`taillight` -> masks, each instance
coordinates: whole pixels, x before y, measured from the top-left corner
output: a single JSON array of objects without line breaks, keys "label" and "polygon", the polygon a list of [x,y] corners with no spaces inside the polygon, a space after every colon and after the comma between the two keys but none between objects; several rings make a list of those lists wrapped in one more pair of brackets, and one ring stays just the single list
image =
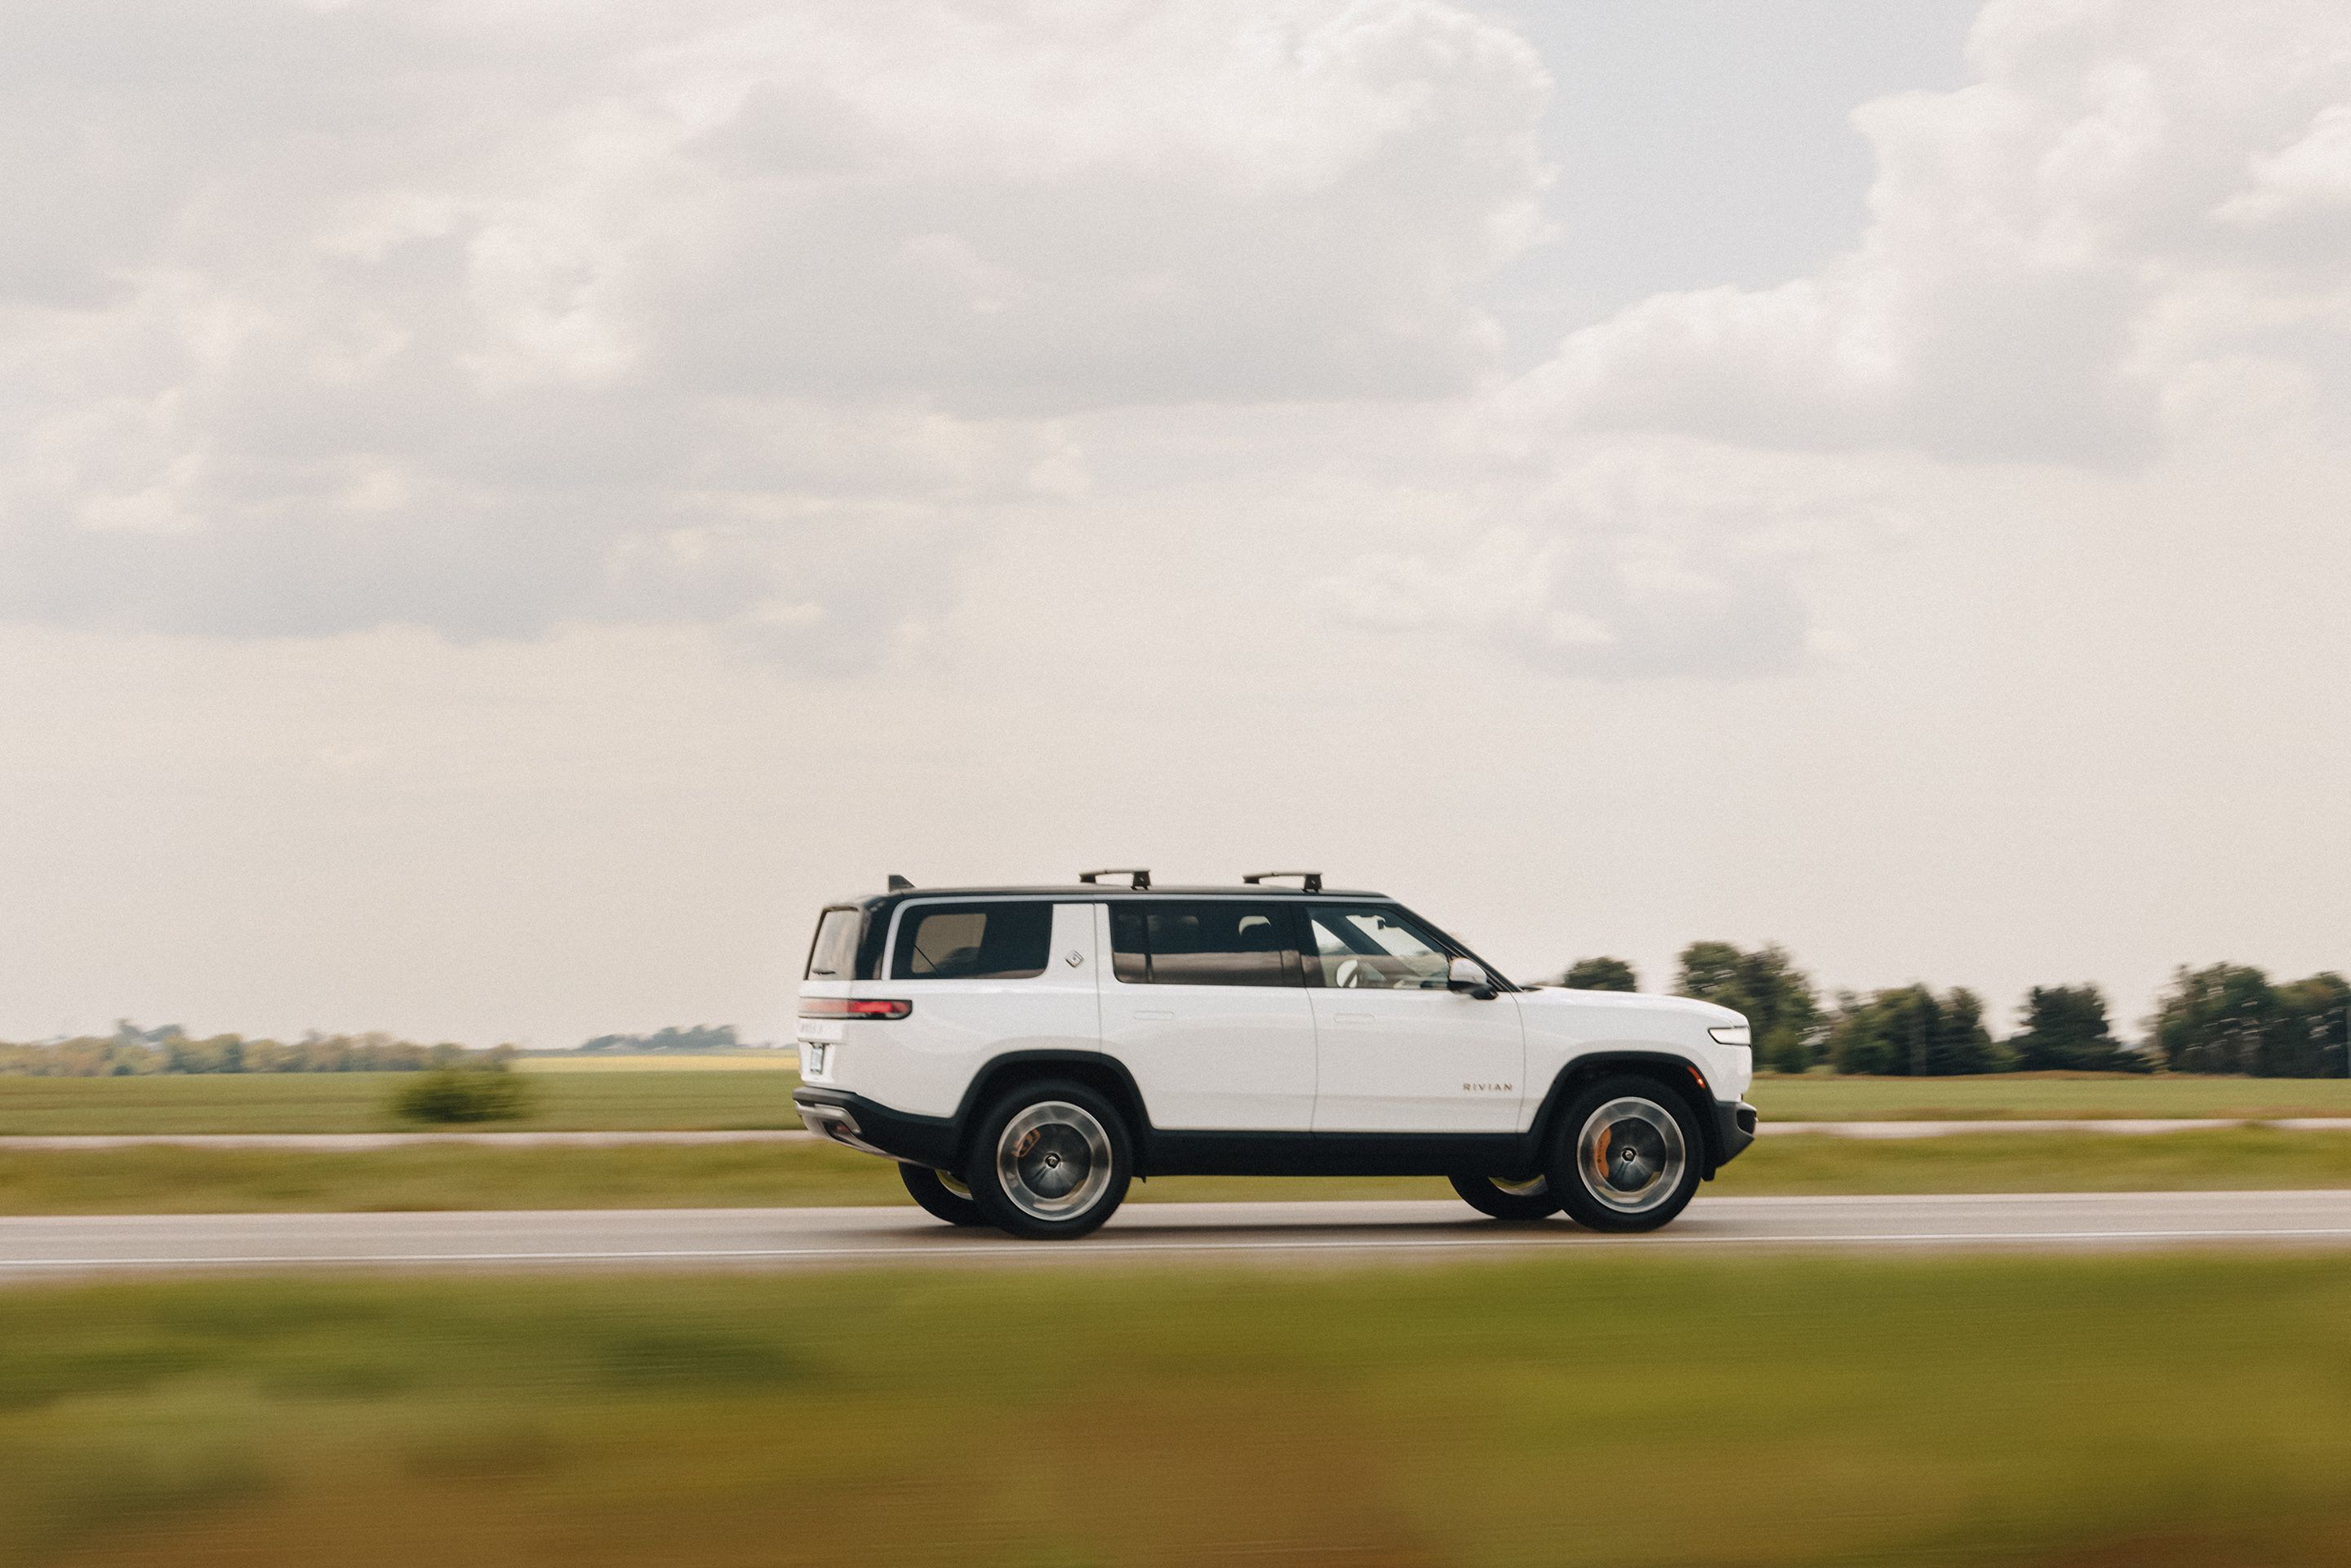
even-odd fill
[{"label": "taillight", "polygon": [[912,1009],[911,1001],[892,999],[817,998],[799,999],[799,1015],[804,1018],[852,1018],[883,1019],[897,1019],[908,1017]]}]

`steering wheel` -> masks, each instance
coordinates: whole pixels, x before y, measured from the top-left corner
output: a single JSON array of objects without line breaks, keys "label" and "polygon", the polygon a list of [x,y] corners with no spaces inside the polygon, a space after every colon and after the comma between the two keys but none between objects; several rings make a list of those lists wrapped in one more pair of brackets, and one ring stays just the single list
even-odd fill
[{"label": "steering wheel", "polygon": [[1376,973],[1360,958],[1351,957],[1343,961],[1336,970],[1333,982],[1336,987],[1343,988],[1361,988],[1365,986],[1366,976]]}]

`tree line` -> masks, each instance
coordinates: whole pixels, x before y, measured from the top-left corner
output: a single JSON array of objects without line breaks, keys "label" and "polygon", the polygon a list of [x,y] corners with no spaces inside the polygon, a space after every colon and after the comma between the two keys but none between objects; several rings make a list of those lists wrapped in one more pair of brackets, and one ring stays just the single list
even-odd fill
[{"label": "tree line", "polygon": [[[145,1030],[129,1020],[120,1020],[111,1035],[81,1036],[50,1043],[0,1043],[0,1075],[83,1077],[187,1074],[371,1071],[414,1071],[502,1065],[519,1053],[512,1044],[480,1051],[453,1042],[418,1043],[381,1032],[352,1034],[308,1033],[290,1042],[227,1033],[195,1038],[176,1023]],[[649,1035],[601,1035],[581,1044],[580,1051],[596,1053],[685,1052],[740,1050],[743,1046],[735,1026],[668,1027]]]},{"label": "tree line", "polygon": [[744,1048],[735,1026],[697,1025],[686,1028],[669,1026],[649,1035],[611,1034],[594,1037],[577,1048],[583,1052],[639,1054],[654,1053],[731,1051]]},{"label": "tree line", "polygon": [[507,1044],[483,1051],[450,1042],[421,1044],[380,1032],[326,1035],[313,1032],[291,1042],[227,1034],[194,1038],[175,1024],[144,1030],[124,1019],[111,1035],[78,1037],[45,1045],[0,1042],[0,1074],[67,1077],[131,1076],[162,1074],[406,1071],[503,1064],[517,1053]]},{"label": "tree line", "polygon": [[[1793,1072],[1825,1065],[1841,1073],[1921,1076],[2018,1071],[2179,1071],[2275,1077],[2351,1075],[2351,982],[2331,970],[2300,980],[2274,982],[2258,967],[2227,963],[2176,970],[2140,1040],[2125,1042],[2114,1030],[2105,997],[2095,984],[2033,987],[2025,999],[2022,1026],[2006,1039],[1996,1039],[1984,1021],[1982,1001],[1965,987],[1939,992],[1920,983],[1862,994],[1842,990],[1825,1003],[1812,981],[1777,945],[1745,951],[1728,942],[1693,942],[1680,954],[1674,992],[1732,1008],[1751,1020],[1757,1068]],[[1556,982],[1575,988],[1627,991],[1640,988],[1631,964],[1605,956],[1578,960]]]}]

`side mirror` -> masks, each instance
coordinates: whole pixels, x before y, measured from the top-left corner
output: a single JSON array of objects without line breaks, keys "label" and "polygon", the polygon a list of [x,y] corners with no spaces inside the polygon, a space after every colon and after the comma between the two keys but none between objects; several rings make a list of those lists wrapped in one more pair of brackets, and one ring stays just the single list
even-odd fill
[{"label": "side mirror", "polygon": [[1481,1000],[1493,999],[1497,994],[1486,970],[1473,959],[1457,956],[1449,962],[1447,981],[1449,989],[1467,993],[1474,998]]}]

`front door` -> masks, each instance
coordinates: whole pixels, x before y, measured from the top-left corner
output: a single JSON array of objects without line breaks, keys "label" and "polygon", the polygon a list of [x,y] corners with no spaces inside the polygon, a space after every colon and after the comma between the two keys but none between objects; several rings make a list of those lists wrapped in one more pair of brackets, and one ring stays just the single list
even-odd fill
[{"label": "front door", "polygon": [[1314,1112],[1316,1031],[1288,905],[1270,901],[1169,897],[1107,899],[1105,943],[1112,954],[1112,971],[1100,990],[1102,1043],[1130,1068],[1155,1127],[1166,1130],[1310,1131]]},{"label": "front door", "polygon": [[1318,1132],[1508,1133],[1516,1131],[1524,1086],[1524,1043],[1516,998],[1506,992],[1483,1001],[1447,987],[1450,955],[1427,930],[1395,905],[1310,905],[1305,908],[1313,951],[1305,956],[1317,1033],[1317,1094],[1313,1127]]}]

